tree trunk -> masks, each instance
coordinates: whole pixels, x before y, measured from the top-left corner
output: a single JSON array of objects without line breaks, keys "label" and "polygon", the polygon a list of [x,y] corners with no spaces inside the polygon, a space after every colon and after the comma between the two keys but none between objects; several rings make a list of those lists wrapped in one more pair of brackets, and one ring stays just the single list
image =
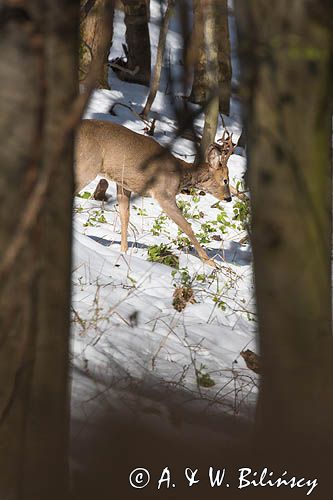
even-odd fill
[{"label": "tree trunk", "polygon": [[231,66],[231,54],[230,39],[228,21],[228,4],[227,0],[215,0],[214,5],[215,11],[215,15],[214,17],[216,24],[215,28],[218,47],[218,71],[219,93],[219,102],[220,112],[229,116],[230,110],[231,88],[232,69]]},{"label": "tree trunk", "polygon": [[128,59],[126,68],[134,72],[133,73],[117,71],[118,76],[124,80],[149,86],[151,70],[151,58],[150,41],[148,25],[147,0],[122,0],[124,5],[126,30],[126,40],[128,52]]},{"label": "tree trunk", "polygon": [[146,0],[147,12],[147,21],[150,22],[150,0]]},{"label": "tree trunk", "polygon": [[[273,6],[264,0],[236,1],[244,98],[246,103],[246,122],[252,213],[252,238],[261,353],[263,358],[263,377],[258,411],[261,438],[265,450],[281,457],[285,470],[293,458],[298,463],[305,459],[318,467],[317,459],[327,460],[326,452],[332,449],[333,399],[331,305],[331,217],[332,211],[331,142],[331,87],[332,41],[328,19],[332,19],[332,7],[322,1],[281,0]],[[311,473],[316,478],[317,469]]]},{"label": "tree trunk", "polygon": [[[230,108],[231,88],[231,59],[230,40],[228,22],[228,15],[227,0],[214,0],[214,36],[216,37],[218,49],[218,73],[217,80],[219,84],[219,101],[220,111],[225,114],[229,115]],[[193,6],[194,12],[194,24],[193,28],[194,38],[194,43],[196,56],[194,64],[194,71],[192,89],[190,97],[190,101],[201,105],[205,104],[207,97],[207,85],[208,85],[206,68],[207,64],[207,59],[205,45],[205,38],[204,34],[205,28],[206,7],[207,1],[201,0],[194,0]]]},{"label": "tree trunk", "polygon": [[205,51],[204,28],[204,17],[202,9],[202,0],[193,0],[193,36],[194,40],[193,47],[194,45],[193,51],[195,55],[193,81],[191,93],[189,100],[194,103],[200,104],[204,104],[206,100],[206,56]]},{"label": "tree trunk", "polygon": [[[45,0],[32,0],[15,7],[11,1],[3,2],[0,12],[0,98],[2,105],[0,120],[0,164],[0,194],[2,206],[0,213],[0,241],[2,258],[0,264],[0,467],[0,498],[13,500],[66,499],[68,490],[68,436],[69,432],[68,369],[71,235],[71,214],[73,187],[73,136],[69,137],[61,158],[57,153],[64,125],[68,118],[69,107],[77,93],[78,55],[79,0]],[[53,172],[46,197],[41,196],[45,189],[45,172]],[[36,203],[40,207],[37,218],[30,218]],[[20,230],[23,219],[29,221],[27,232]]]},{"label": "tree trunk", "polygon": [[159,87],[160,80],[164,56],[166,41],[170,19],[172,15],[175,2],[175,0],[168,0],[167,6],[161,26],[158,43],[156,60],[154,70],[153,77],[151,81],[150,87],[150,91],[144,108],[141,114],[145,119],[149,113]]},{"label": "tree trunk", "polygon": [[205,111],[205,120],[203,134],[200,146],[200,162],[205,160],[206,153],[208,146],[214,142],[218,124],[219,104],[219,95],[217,85],[216,86],[218,75],[218,49],[215,34],[214,1],[212,0],[207,0],[205,7],[204,29],[204,33],[206,48],[206,88],[207,100],[208,102]]},{"label": "tree trunk", "polygon": [[[93,60],[100,59],[97,74],[97,87],[109,89],[108,78],[108,57],[113,34],[113,22],[114,0],[96,0],[93,2],[86,2],[81,10],[81,32],[80,55],[80,81],[84,84]],[[86,9],[83,8],[87,5]]]}]

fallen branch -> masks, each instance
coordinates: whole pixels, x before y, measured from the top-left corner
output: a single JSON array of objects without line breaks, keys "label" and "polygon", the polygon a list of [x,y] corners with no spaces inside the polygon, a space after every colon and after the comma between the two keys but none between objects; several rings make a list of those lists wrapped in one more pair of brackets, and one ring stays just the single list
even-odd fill
[{"label": "fallen branch", "polygon": [[134,76],[138,73],[140,68],[138,65],[132,70],[125,67],[114,62],[109,62],[108,65],[110,67],[113,69],[117,69],[125,73],[127,73],[133,76]]}]

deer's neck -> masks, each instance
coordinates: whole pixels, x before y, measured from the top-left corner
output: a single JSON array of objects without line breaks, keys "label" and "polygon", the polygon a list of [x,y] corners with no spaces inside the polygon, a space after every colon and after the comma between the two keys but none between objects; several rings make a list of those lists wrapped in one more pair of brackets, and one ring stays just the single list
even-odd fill
[{"label": "deer's neck", "polygon": [[181,168],[181,179],[180,190],[184,189],[195,188],[205,190],[205,183],[210,179],[209,170],[207,164],[195,165],[186,162],[179,159]]}]

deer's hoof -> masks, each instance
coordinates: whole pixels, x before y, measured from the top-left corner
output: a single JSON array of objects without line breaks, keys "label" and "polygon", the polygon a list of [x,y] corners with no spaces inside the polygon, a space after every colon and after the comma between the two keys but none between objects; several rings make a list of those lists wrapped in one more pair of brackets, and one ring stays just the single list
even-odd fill
[{"label": "deer's hoof", "polygon": [[107,201],[106,191],[108,188],[109,184],[106,179],[101,179],[98,184],[93,195],[93,197],[95,200],[102,201]]}]

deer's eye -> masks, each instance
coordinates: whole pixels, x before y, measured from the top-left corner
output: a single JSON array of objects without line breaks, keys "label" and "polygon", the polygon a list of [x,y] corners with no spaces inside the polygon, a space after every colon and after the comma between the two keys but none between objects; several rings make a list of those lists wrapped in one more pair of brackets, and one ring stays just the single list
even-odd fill
[{"label": "deer's eye", "polygon": [[228,184],[228,179],[224,179],[224,184]]}]

